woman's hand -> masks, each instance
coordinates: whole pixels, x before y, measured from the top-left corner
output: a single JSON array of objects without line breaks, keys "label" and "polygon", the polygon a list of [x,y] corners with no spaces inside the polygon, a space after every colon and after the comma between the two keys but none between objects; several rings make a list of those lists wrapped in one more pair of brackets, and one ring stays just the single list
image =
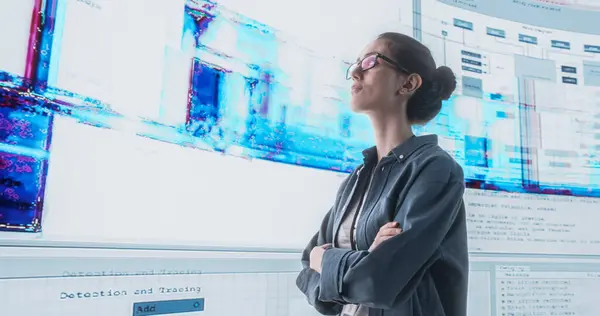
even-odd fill
[{"label": "woman's hand", "polygon": [[402,230],[399,226],[399,223],[395,222],[389,222],[381,227],[372,245],[370,246],[369,251],[372,251],[382,243],[380,242],[382,242],[399,234],[403,231]]},{"label": "woman's hand", "polygon": [[314,270],[319,273],[321,273],[323,255],[327,248],[331,247],[331,244],[325,244],[323,245],[314,247],[311,251],[310,256],[310,268]]}]

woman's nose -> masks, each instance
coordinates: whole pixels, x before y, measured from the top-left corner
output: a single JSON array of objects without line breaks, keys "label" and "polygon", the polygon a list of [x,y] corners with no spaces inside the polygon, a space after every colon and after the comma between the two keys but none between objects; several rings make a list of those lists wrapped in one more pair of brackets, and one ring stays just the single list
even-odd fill
[{"label": "woman's nose", "polygon": [[363,73],[359,66],[355,66],[357,67],[353,67],[350,74],[352,79],[356,81],[356,80],[360,80],[362,77]]}]

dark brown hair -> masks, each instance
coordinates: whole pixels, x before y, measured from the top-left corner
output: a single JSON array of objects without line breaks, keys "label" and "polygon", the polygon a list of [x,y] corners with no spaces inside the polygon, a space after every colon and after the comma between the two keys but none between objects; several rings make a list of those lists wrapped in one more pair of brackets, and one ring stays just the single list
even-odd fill
[{"label": "dark brown hair", "polygon": [[429,49],[424,45],[412,37],[400,33],[388,32],[379,35],[377,39],[386,41],[391,54],[390,58],[406,69],[410,73],[417,73],[422,79],[422,85],[413,95],[408,101],[406,112],[409,122],[416,124],[423,124],[428,122],[434,118],[440,112],[442,105],[442,101],[450,98],[456,87],[456,78],[453,72],[449,67],[443,66],[436,68],[435,62]]}]

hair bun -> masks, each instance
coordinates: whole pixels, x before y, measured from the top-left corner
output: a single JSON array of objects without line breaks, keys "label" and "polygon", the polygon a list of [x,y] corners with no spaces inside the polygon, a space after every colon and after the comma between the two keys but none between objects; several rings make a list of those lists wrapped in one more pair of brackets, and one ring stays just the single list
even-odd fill
[{"label": "hair bun", "polygon": [[445,66],[440,66],[434,72],[432,80],[437,89],[436,89],[439,96],[442,100],[448,100],[456,88],[457,83],[455,74],[453,72],[449,67]]}]

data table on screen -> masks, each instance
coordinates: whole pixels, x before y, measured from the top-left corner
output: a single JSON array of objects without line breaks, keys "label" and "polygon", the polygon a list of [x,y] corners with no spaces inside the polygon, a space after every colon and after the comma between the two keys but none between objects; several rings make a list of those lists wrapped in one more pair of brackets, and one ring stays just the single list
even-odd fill
[{"label": "data table on screen", "polygon": [[580,272],[532,271],[526,266],[504,266],[498,268],[496,272],[496,290],[498,294],[497,307],[497,315],[529,315],[533,313],[591,315],[597,315],[597,294],[600,289],[600,271]]},{"label": "data table on screen", "polygon": [[[562,8],[552,4],[533,1],[487,3],[479,0],[471,6],[450,1],[420,0],[420,37],[431,49],[438,63],[446,64],[457,72],[457,96],[447,108],[450,124],[439,120],[445,116],[438,117],[428,130],[442,134],[445,127],[447,131],[458,130],[459,138],[482,138],[475,151],[486,152],[486,159],[469,159],[459,152],[454,155],[465,167],[467,181],[493,188],[499,187],[510,191],[521,185],[523,190],[536,193],[553,192],[596,197],[600,180],[598,141],[594,135],[598,133],[598,84],[596,66],[600,60],[596,49],[600,34],[583,22],[599,16],[597,12],[586,11],[576,6]],[[541,18],[544,14],[555,19]],[[531,16],[523,14],[530,9]],[[513,170],[500,173],[496,170]],[[578,21],[570,24],[566,20]],[[468,155],[467,145],[464,154]]]}]

